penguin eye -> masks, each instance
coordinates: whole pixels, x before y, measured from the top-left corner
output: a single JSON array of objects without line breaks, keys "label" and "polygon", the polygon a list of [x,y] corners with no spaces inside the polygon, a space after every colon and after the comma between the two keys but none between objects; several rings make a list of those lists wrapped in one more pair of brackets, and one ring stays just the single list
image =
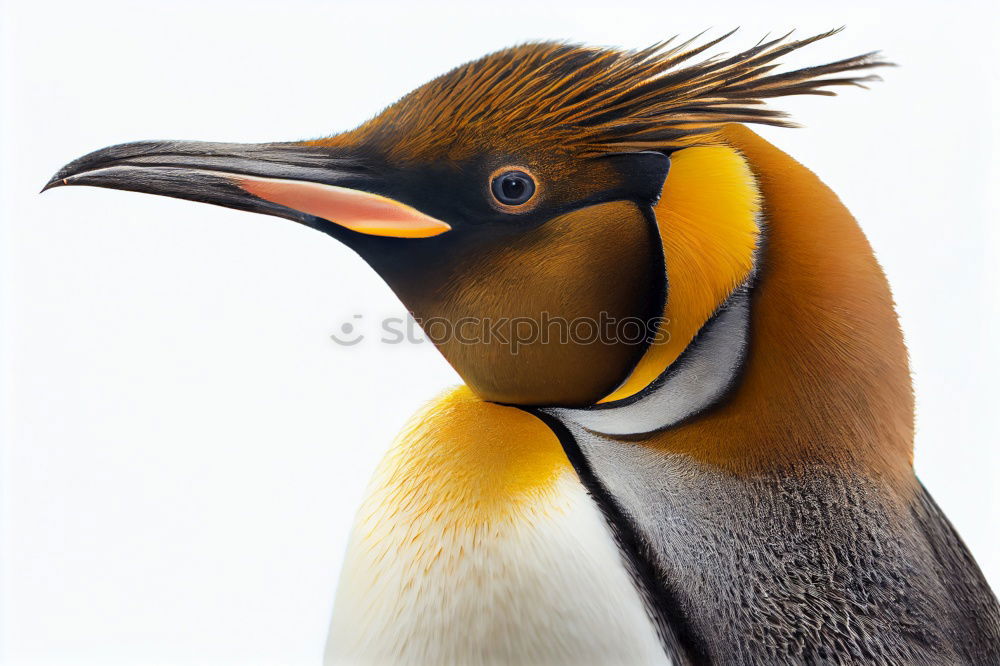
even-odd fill
[{"label": "penguin eye", "polygon": [[491,188],[493,195],[498,202],[507,206],[519,206],[529,201],[535,193],[536,188],[535,183],[531,176],[522,170],[506,170],[495,176],[492,181]]}]

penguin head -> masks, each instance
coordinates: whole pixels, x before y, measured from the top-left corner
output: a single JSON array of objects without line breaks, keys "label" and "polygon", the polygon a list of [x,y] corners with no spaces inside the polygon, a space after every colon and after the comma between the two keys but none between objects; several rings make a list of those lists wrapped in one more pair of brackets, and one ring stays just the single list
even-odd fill
[{"label": "penguin head", "polygon": [[[550,43],[529,44],[501,51],[459,67],[415,90],[355,130],[316,140],[259,144],[160,141],[127,143],[95,151],[64,166],[46,186],[87,185],[165,195],[282,217],[324,232],[352,248],[386,281],[469,386],[485,400],[522,405],[592,405],[620,388],[658,338],[670,280],[664,261],[664,244],[656,216],[673,157],[690,148],[710,144],[723,123],[748,122],[787,126],[783,113],[760,105],[766,98],[791,94],[829,94],[829,86],[855,84],[872,77],[826,76],[881,65],[871,54],[784,74],[770,74],[780,56],[833,33],[796,41],[770,40],[737,54],[688,63],[723,38],[700,45],[667,43],[633,52]],[[710,189],[716,185],[708,179],[683,186]]]}]

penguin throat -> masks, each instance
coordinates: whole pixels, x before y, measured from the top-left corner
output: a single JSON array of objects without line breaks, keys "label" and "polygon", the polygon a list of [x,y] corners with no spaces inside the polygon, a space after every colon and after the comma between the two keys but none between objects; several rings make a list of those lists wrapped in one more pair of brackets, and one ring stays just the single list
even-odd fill
[{"label": "penguin throat", "polygon": [[668,428],[695,416],[719,401],[737,381],[746,356],[750,316],[749,304],[750,288],[743,284],[735,291],[709,320],[684,352],[658,377],[641,391],[625,399],[581,408],[549,408],[540,410],[566,423],[571,423],[599,434],[621,436],[643,435]]}]

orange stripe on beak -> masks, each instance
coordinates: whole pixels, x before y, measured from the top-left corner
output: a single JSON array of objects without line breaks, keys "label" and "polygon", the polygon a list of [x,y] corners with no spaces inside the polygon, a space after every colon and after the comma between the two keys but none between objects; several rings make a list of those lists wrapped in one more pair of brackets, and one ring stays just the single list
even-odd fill
[{"label": "orange stripe on beak", "polygon": [[420,238],[436,236],[450,230],[450,225],[393,199],[358,190],[312,182],[227,174],[238,186],[253,196],[329,221],[354,231],[371,235],[407,238]]}]

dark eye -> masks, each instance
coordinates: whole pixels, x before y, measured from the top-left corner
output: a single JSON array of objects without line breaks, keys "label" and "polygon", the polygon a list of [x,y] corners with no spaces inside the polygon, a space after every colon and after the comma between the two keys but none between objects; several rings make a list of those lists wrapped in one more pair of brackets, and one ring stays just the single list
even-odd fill
[{"label": "dark eye", "polygon": [[534,181],[527,173],[517,170],[512,170],[501,173],[493,179],[491,187],[494,197],[502,204],[513,206],[520,205],[530,200],[536,190]]}]

